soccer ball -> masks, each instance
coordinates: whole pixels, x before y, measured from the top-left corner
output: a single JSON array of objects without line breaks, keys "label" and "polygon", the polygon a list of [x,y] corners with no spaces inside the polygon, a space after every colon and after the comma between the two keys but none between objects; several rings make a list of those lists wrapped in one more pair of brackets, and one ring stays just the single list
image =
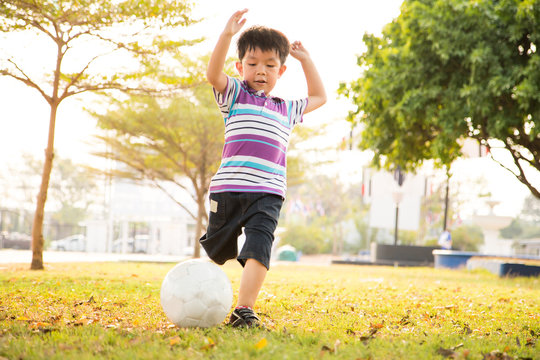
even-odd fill
[{"label": "soccer ball", "polygon": [[226,274],[216,264],[206,261],[194,259],[179,263],[168,272],[163,281],[160,295],[162,307],[168,319],[179,327],[211,327],[222,323],[231,307],[233,298],[231,284]]}]

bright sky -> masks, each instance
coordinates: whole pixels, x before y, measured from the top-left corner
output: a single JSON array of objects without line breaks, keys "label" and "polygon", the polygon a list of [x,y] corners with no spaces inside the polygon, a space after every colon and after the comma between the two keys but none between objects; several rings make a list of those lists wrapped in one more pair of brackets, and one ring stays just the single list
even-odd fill
[{"label": "bright sky", "polygon": [[[246,27],[259,24],[277,28],[287,35],[290,41],[300,40],[311,54],[324,81],[329,99],[325,107],[305,116],[305,122],[314,124],[332,123],[333,127],[327,138],[331,142],[338,142],[350,132],[345,118],[351,106],[347,101],[337,99],[336,90],[340,83],[358,77],[359,70],[356,64],[356,56],[364,51],[362,36],[366,32],[379,34],[383,26],[399,14],[400,0],[334,0],[330,2],[276,0],[269,2],[238,0],[206,0],[197,2],[194,14],[207,19],[188,31],[189,36],[204,36],[208,39],[196,49],[201,53],[210,52],[230,15],[236,10],[248,8]],[[46,145],[49,111],[48,106],[37,92],[4,77],[0,77],[0,164],[12,164],[18,160],[20,152],[29,152],[40,158]],[[89,155],[91,135],[95,133],[95,122],[81,109],[86,105],[83,97],[66,101],[60,106],[56,130],[56,148],[59,156],[73,158],[77,163],[97,161]],[[289,57],[287,70],[272,93],[285,97],[301,97],[306,95],[305,83],[301,69],[295,59]],[[512,204],[506,207],[507,212],[517,213],[521,207],[521,201],[527,192],[512,176],[496,170],[499,178],[504,182],[503,191],[496,195],[504,201],[513,199]],[[37,67],[43,61],[39,48],[27,43]],[[7,51],[0,45],[0,52]],[[363,166],[358,160],[356,166]],[[232,48],[230,55],[235,56]],[[184,30],[180,35],[186,35]]]}]

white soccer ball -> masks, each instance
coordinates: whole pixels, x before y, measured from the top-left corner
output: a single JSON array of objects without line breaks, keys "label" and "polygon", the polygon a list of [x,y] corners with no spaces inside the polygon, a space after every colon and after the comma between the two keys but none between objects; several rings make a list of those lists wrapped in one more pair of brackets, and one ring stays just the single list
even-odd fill
[{"label": "white soccer ball", "polygon": [[227,276],[220,267],[213,263],[206,261],[195,259],[179,263],[168,272],[163,281],[160,295],[162,307],[168,319],[179,327],[211,327],[222,323],[231,308],[233,297],[231,284]]}]

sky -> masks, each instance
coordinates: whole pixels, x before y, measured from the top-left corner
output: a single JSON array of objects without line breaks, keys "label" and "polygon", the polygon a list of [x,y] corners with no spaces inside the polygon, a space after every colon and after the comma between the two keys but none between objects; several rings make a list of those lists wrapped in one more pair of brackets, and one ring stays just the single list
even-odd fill
[{"label": "sky", "polygon": [[[400,0],[335,0],[328,2],[277,0],[266,2],[238,0],[202,0],[197,2],[193,12],[195,16],[204,18],[203,22],[179,33],[184,38],[204,36],[208,39],[191,51],[205,55],[210,52],[229,17],[237,10],[248,8],[246,27],[257,24],[264,25],[278,29],[287,35],[290,41],[300,40],[310,53],[321,75],[328,94],[328,101],[325,106],[305,116],[304,122],[313,126],[330,124],[326,139],[330,144],[339,142],[349,134],[349,126],[345,119],[352,107],[346,99],[338,99],[336,92],[340,82],[346,82],[359,76],[360,72],[355,59],[365,50],[361,38],[365,32],[380,34],[383,26],[399,15]],[[0,77],[0,165],[16,163],[22,151],[41,158],[46,145],[49,117],[48,105],[37,92],[5,77]],[[62,102],[57,120],[55,147],[59,156],[72,158],[75,162],[96,164],[97,159],[88,154],[96,148],[92,143],[92,135],[96,133],[95,122],[82,108],[88,104],[88,97],[82,96]],[[514,215],[521,209],[521,202],[527,193],[526,188],[495,163],[485,171],[489,179],[498,179],[490,185],[493,192],[503,203],[499,211],[506,215]],[[307,91],[302,71],[297,61],[289,56],[286,72],[272,93],[287,98],[305,97]],[[35,43],[21,43],[20,48],[30,54],[25,60],[37,67],[46,65],[46,50]],[[367,161],[364,155],[354,163],[360,168]],[[6,49],[0,45],[0,55]],[[470,172],[465,165],[464,175]],[[229,55],[234,56],[234,48]]]}]

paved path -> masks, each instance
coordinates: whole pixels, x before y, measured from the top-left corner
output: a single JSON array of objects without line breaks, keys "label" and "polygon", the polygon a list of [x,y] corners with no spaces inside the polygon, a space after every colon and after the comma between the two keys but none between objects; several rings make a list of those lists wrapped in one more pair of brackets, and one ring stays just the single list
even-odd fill
[{"label": "paved path", "polygon": [[[44,263],[94,262],[136,262],[177,263],[183,260],[189,259],[189,257],[183,256],[152,254],[130,254],[108,253],[67,252],[61,251],[44,251],[43,256]],[[21,263],[31,264],[32,254],[30,250],[22,250],[0,249],[0,264]],[[279,264],[288,265],[298,264],[319,266],[322,265],[330,265],[334,257],[330,255],[305,255],[301,257],[299,262],[272,261],[273,265]]]},{"label": "paved path", "polygon": [[[169,262],[176,263],[187,258],[184,256],[137,254],[100,253],[74,252],[52,251],[44,251],[43,256],[44,263],[77,262],[116,262],[129,261],[152,262]],[[0,264],[15,263],[31,263],[32,255],[31,250],[18,250],[4,249],[0,251]]]}]

